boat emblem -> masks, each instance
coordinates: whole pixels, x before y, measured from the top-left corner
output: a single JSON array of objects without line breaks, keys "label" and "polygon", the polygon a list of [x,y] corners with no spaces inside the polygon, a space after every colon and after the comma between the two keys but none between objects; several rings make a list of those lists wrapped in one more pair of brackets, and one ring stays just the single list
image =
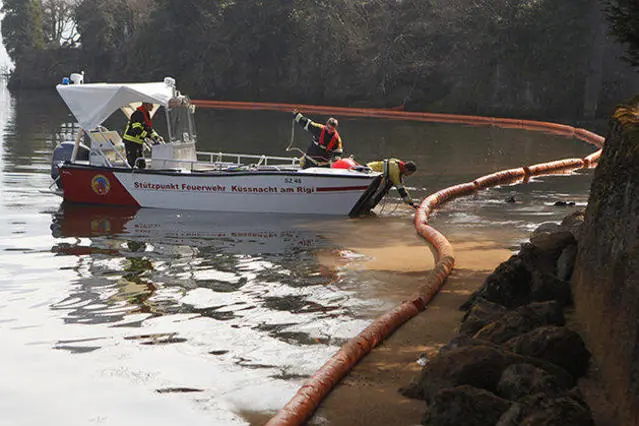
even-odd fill
[{"label": "boat emblem", "polygon": [[110,183],[106,176],[102,175],[95,175],[91,182],[91,186],[93,190],[96,194],[104,196],[110,191]]}]

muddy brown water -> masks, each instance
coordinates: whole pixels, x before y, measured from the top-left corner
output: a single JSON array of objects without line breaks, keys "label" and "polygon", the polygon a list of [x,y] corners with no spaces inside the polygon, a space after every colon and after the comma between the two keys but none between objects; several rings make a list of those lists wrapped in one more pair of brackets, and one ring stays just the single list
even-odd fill
[{"label": "muddy brown water", "polygon": [[[0,356],[0,406],[5,424],[123,425],[146,424],[236,425],[257,424],[285,404],[306,379],[348,340],[384,311],[412,295],[434,263],[430,248],[415,234],[411,210],[400,204],[394,191],[373,216],[359,219],[274,215],[201,213],[176,210],[135,210],[63,205],[58,197],[44,192],[50,184],[50,154],[58,141],[72,139],[72,118],[53,93],[25,93],[13,97],[4,87],[0,91],[0,219],[0,335],[4,339]],[[418,350],[426,350],[449,333],[456,312],[450,309],[490,270],[510,255],[538,224],[558,220],[586,203],[593,171],[581,171],[569,175],[534,178],[529,184],[495,188],[449,203],[434,215],[431,223],[453,243],[458,263],[448,285],[426,316],[404,327],[430,326],[426,338],[413,341]],[[546,134],[483,127],[341,118],[340,127],[346,150],[361,162],[392,156],[417,162],[419,170],[407,183],[416,198],[494,171],[563,158],[581,157],[595,150],[584,142]],[[200,110],[196,116],[202,150],[283,155],[291,136],[291,115],[283,113]],[[317,421],[336,425],[347,408],[328,399],[326,412],[319,411]],[[295,145],[305,147],[308,137],[296,129]],[[555,201],[575,202],[575,206],[555,207]],[[414,366],[413,353],[407,353],[408,366]],[[109,124],[116,129],[123,121],[115,119]],[[390,364],[381,369],[393,376]]]}]

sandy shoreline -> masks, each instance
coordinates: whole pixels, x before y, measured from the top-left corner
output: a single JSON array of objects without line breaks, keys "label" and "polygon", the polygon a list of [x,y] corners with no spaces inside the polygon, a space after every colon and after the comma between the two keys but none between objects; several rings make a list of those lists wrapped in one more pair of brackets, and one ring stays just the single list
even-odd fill
[{"label": "sandy shoreline", "polygon": [[[378,426],[387,425],[412,426],[421,424],[421,418],[425,410],[424,402],[405,398],[397,391],[418,375],[421,368],[417,362],[421,354],[433,355],[456,334],[464,313],[457,308],[483,283],[488,275],[502,262],[508,259],[513,253],[510,249],[496,247],[493,241],[455,241],[455,237],[449,237],[455,249],[456,267],[442,289],[426,310],[405,324],[364,358],[341,382],[322,403],[308,424],[315,425],[346,426]],[[594,364],[588,376],[580,380],[579,388],[590,406],[597,426],[617,426],[613,406],[607,399]],[[414,247],[402,250],[403,254],[397,253],[389,258],[414,259]],[[388,264],[371,262],[369,266],[378,265],[391,266]],[[419,285],[420,274],[412,285]],[[571,327],[578,330],[579,325],[572,322]],[[402,265],[403,261],[392,266]]]},{"label": "sandy shoreline", "polygon": [[[409,321],[365,357],[322,403],[309,424],[338,426],[419,425],[425,407],[423,402],[407,399],[398,392],[399,388],[405,386],[417,375],[421,368],[416,361],[422,353],[432,354],[456,335],[463,313],[458,308],[498,264],[512,255],[510,250],[497,248],[486,250],[487,242],[454,242],[454,246],[457,266],[441,291],[430,304],[428,309]],[[370,268],[395,268],[396,273],[416,289],[425,275],[420,274],[409,281],[405,279],[407,260],[418,258],[419,247],[405,247],[388,256],[386,246],[384,250],[384,261],[376,259],[369,264]],[[422,269],[432,269],[432,255],[424,243],[424,252],[430,256],[430,263],[422,258]],[[389,259],[402,259],[395,263]]]},{"label": "sandy shoreline", "polygon": [[[463,235],[458,242],[453,238],[451,242],[454,246],[457,265],[442,290],[425,311],[405,324],[364,358],[333,390],[324,400],[308,424],[337,426],[418,425],[424,409],[424,402],[406,399],[398,392],[399,388],[408,384],[421,368],[416,361],[422,353],[434,353],[454,336],[463,314],[458,308],[498,264],[512,255],[512,251],[498,246],[494,242]],[[366,289],[368,297],[384,299],[396,305],[417,292],[425,276],[434,268],[434,258],[429,245],[416,234],[411,220],[390,221],[381,234],[377,221],[357,223],[358,235],[349,246],[349,251],[362,257],[353,261],[343,261],[330,254],[316,253],[319,262],[328,268],[340,269],[342,273],[364,270],[390,281],[380,286]],[[252,426],[263,426],[272,417],[264,413],[243,413]],[[347,228],[335,230],[337,236],[330,239],[341,239],[351,231]],[[398,240],[395,235],[408,236]]]},{"label": "sandy shoreline", "polygon": [[[442,289],[425,311],[406,323],[365,357],[333,390],[323,401],[308,424],[313,425],[346,426],[384,426],[388,425],[409,426],[419,425],[425,409],[424,402],[405,398],[397,391],[416,377],[421,368],[417,361],[421,354],[434,354],[456,334],[464,313],[458,309],[494,269],[513,254],[511,242],[517,241],[518,235],[510,230],[502,230],[487,236],[470,232],[445,234],[454,248],[456,263],[454,270]],[[434,265],[433,255],[428,245],[415,234],[410,221],[392,224],[383,234],[373,233],[357,240],[361,244],[352,244],[349,249],[366,259],[340,265],[334,265],[335,258],[318,256],[320,262],[331,268],[339,267],[346,270],[362,269],[391,279],[385,286],[366,290],[376,292],[368,296],[385,299],[397,304],[416,292],[424,278]],[[597,426],[615,426],[610,404],[606,401],[597,377],[590,377],[580,382],[580,387],[592,409]],[[254,426],[264,425],[270,417],[263,413],[253,413],[245,417]],[[396,233],[400,235],[413,235],[414,239],[395,239],[388,236]],[[378,226],[372,221],[369,226]]]}]

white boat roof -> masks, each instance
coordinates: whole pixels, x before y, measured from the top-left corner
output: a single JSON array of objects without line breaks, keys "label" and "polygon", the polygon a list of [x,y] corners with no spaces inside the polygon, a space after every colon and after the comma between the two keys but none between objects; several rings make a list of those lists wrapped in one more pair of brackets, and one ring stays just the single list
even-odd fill
[{"label": "white boat roof", "polygon": [[60,84],[56,86],[58,92],[69,108],[81,127],[88,130],[94,129],[120,108],[143,102],[148,102],[169,108],[169,101],[175,96],[174,80],[168,78],[163,82],[114,84],[110,83],[68,84]]}]

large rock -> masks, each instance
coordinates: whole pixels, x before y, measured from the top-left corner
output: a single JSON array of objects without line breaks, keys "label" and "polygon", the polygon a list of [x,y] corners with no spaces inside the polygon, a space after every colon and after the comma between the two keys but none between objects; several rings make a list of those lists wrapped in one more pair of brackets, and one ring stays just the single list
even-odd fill
[{"label": "large rock", "polygon": [[549,325],[555,325],[560,326],[565,324],[565,320],[562,309],[554,302],[540,302],[524,306],[508,312],[496,321],[487,325],[478,331],[473,337],[479,339],[486,340],[493,343],[501,344],[513,338],[529,332],[538,327]]},{"label": "large rock", "polygon": [[564,248],[570,244],[576,244],[576,239],[572,232],[568,228],[556,223],[544,223],[537,228],[532,234],[530,238],[531,244],[544,252],[558,256]]},{"label": "large rock", "polygon": [[569,282],[561,280],[555,275],[544,272],[540,270],[534,270],[531,274],[531,283],[530,302],[556,301],[562,307],[572,304],[572,292]]},{"label": "large rock", "polygon": [[503,372],[497,386],[497,395],[503,398],[513,401],[517,401],[536,394],[542,393],[548,395],[555,395],[561,392],[569,389],[557,379],[557,377],[540,368],[530,364],[513,364],[506,368]]},{"label": "large rock", "polygon": [[452,388],[447,388],[437,392],[422,419],[422,424],[429,426],[493,426],[510,407],[511,403],[487,391],[469,386],[460,386]]},{"label": "large rock", "polygon": [[639,425],[639,232],[639,110],[638,106],[639,97],[635,97],[629,104],[619,106],[610,122],[610,127],[599,163],[595,171],[583,225],[579,238],[579,247],[572,280],[576,314],[584,329],[584,335],[597,362],[611,398],[615,403],[623,425]]},{"label": "large rock", "polygon": [[584,222],[584,216],[585,212],[582,210],[578,210],[563,218],[561,225],[562,227],[572,233],[576,240],[579,241],[581,234],[582,226]]},{"label": "large rock", "polygon": [[522,260],[519,256],[515,255],[498,266],[486,279],[479,290],[478,290],[459,308],[463,310],[468,310],[475,304],[482,299],[510,308],[520,306],[529,302],[531,274]]},{"label": "large rock", "polygon": [[[484,300],[510,308],[518,307],[534,301],[541,301],[554,300],[564,306],[570,303],[572,299],[569,283],[558,277],[558,263],[562,254],[567,248],[576,244],[576,240],[572,233],[560,225],[554,224],[545,224],[540,227],[530,242],[522,245],[519,252],[498,266],[486,279],[480,288],[459,308],[468,311],[476,304]],[[567,259],[565,257],[562,261],[562,275],[566,276]]]},{"label": "large rock", "polygon": [[480,299],[475,303],[465,315],[460,326],[460,334],[472,336],[473,335],[482,328],[490,323],[495,321],[502,317],[507,312],[507,308],[503,306],[484,299]]},{"label": "large rock", "polygon": [[448,344],[445,345],[440,348],[438,353],[442,354],[461,347],[474,346],[491,346],[497,348],[501,348],[501,346],[480,339],[476,339],[471,336],[464,334],[459,334],[451,339]]},{"label": "large rock", "polygon": [[497,392],[497,385],[505,369],[511,365],[527,363],[543,369],[556,377],[561,386],[571,387],[574,383],[573,377],[563,369],[545,361],[512,353],[495,346],[474,345],[461,347],[443,352],[429,361],[421,371],[419,379],[400,391],[405,396],[413,398],[423,399],[430,404],[436,393],[442,389],[464,385],[468,385],[494,392]]},{"label": "large rock", "polygon": [[557,261],[557,278],[563,281],[570,281],[573,272],[576,259],[577,251],[577,244],[571,244],[564,249],[561,254]]},{"label": "large rock", "polygon": [[512,405],[502,416],[496,424],[496,426],[594,426],[594,423],[591,412],[588,406],[577,391],[572,390],[562,395],[556,396],[551,396],[543,394],[534,395]]},{"label": "large rock", "polygon": [[537,246],[531,243],[522,243],[519,253],[516,255],[522,259],[526,268],[530,271],[541,271],[547,274],[556,275],[556,262],[560,254],[560,250],[554,249],[548,250],[542,247]]},{"label": "large rock", "polygon": [[545,360],[563,368],[577,378],[583,377],[588,371],[591,355],[580,335],[574,331],[564,327],[546,326],[548,327],[540,327],[530,332],[507,341],[503,346],[506,349],[519,354],[539,358]]}]

